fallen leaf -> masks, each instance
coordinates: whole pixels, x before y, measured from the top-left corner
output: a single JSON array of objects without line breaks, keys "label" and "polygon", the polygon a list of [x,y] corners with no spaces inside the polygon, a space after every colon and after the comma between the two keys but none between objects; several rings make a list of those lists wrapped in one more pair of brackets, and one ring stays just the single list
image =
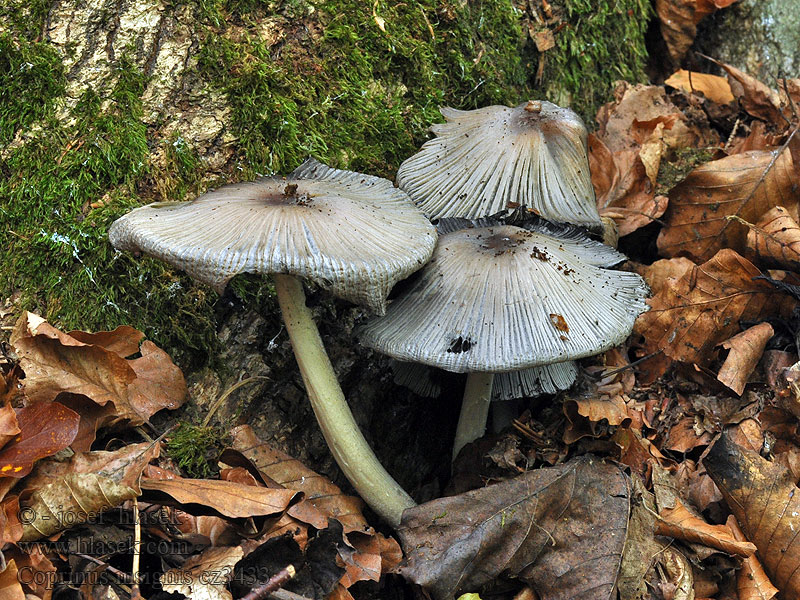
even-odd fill
[{"label": "fallen leaf", "polygon": [[[739,600],[771,600],[779,591],[772,584],[757,557],[753,555],[744,559],[741,567],[737,572],[736,577]],[[746,538],[733,515],[729,515],[726,524],[738,541],[745,541]]]},{"label": "fallen leaf", "polygon": [[583,456],[560,466],[531,471],[512,479],[452,497],[441,498],[406,510],[398,530],[407,557],[399,570],[403,576],[422,586],[436,599],[450,598],[466,591],[474,591],[503,572],[533,586],[544,600],[584,597],[598,600],[609,599],[616,594],[616,581],[626,537],[630,498],[629,480],[617,466],[589,456]]},{"label": "fallen leaf", "polygon": [[669,429],[668,438],[664,445],[665,448],[676,452],[684,453],[688,452],[697,447],[710,444],[713,438],[708,432],[702,431],[697,431],[696,424],[696,417],[687,415],[678,420],[676,424]]},{"label": "fallen leaf", "polygon": [[66,335],[84,344],[99,346],[107,350],[116,354],[122,358],[127,358],[139,352],[141,343],[145,336],[143,333],[127,325],[121,325],[112,331],[88,332],[74,330],[67,333]]},{"label": "fallen leaf", "polygon": [[664,548],[670,545],[668,541],[655,537],[655,528],[656,510],[652,493],[648,492],[638,477],[632,477],[632,505],[627,537],[617,583],[621,600],[639,600],[648,596],[648,584],[651,580],[647,576],[655,564]]},{"label": "fallen leaf", "polygon": [[217,547],[207,549],[199,554],[188,559],[179,567],[164,572],[159,578],[161,586],[165,592],[182,594],[191,600],[232,600],[233,596],[225,587],[233,576],[234,572],[234,566],[243,556],[242,550],[237,547]]},{"label": "fallen leaf", "polygon": [[670,56],[675,64],[680,64],[692,44],[696,35],[696,26],[702,17],[696,14],[696,0],[656,0],[655,7],[660,27],[661,35],[665,42]]},{"label": "fallen leaf", "polygon": [[13,559],[5,563],[5,569],[0,572],[0,596],[5,600],[27,600],[21,585],[18,570],[15,562]]},{"label": "fallen leaf", "polygon": [[785,598],[800,598],[800,538],[797,534],[800,529],[800,493],[791,479],[791,475],[784,467],[768,462],[756,453],[737,446],[725,431],[710,450],[704,460],[707,472],[718,486],[747,539],[752,541],[757,547],[757,554],[772,582]]},{"label": "fallen leaf", "polygon": [[772,124],[786,124],[787,122],[783,116],[780,94],[750,75],[730,65],[716,61],[713,61],[719,66],[724,69],[737,85],[731,85],[732,90],[742,106],[750,115],[764,120]]},{"label": "fallen leaf", "polygon": [[637,319],[634,329],[645,337],[645,347],[648,352],[661,350],[672,359],[704,365],[710,358],[715,346],[738,332],[740,320],[755,320],[770,315],[788,315],[794,303],[786,296],[776,293],[775,289],[765,281],[752,279],[762,274],[755,266],[732,250],[723,249],[708,261],[689,270],[678,280],[669,280],[659,293],[647,301],[651,308]]},{"label": "fallen leaf", "polygon": [[0,450],[0,477],[22,478],[30,473],[35,461],[51,455],[69,446],[77,434],[80,416],[76,413],[58,402],[40,402],[18,409],[16,416],[20,432],[13,440]]},{"label": "fallen leaf", "polygon": [[[589,161],[593,186],[596,193],[598,209],[601,215],[612,218],[617,225],[619,237],[623,237],[661,217],[667,208],[667,197],[655,195],[655,187],[648,175],[648,170],[642,155],[643,147],[612,153],[601,139],[592,134],[589,138]],[[650,157],[651,170],[657,171],[658,165],[652,163],[660,161],[660,144],[658,159]]]},{"label": "fallen leaf", "polygon": [[32,473],[23,481],[24,487],[20,494],[20,517],[24,530],[22,541],[29,541],[48,536],[68,528],[99,517],[102,511],[116,506],[139,495],[138,479],[146,464],[158,455],[160,445],[149,443],[128,445],[114,452],[99,451],[75,454],[70,460],[62,462],[47,458],[37,462]]},{"label": "fallen leaf", "polygon": [[257,516],[269,516],[282,513],[299,498],[296,491],[285,489],[273,489],[220,480],[175,478],[170,480],[155,480],[146,478],[141,481],[141,489],[151,492],[157,492],[158,495],[148,494],[147,498],[157,503],[167,503],[163,495],[171,497],[187,510],[186,505],[199,505],[210,508],[218,513],[231,518],[243,518]]},{"label": "fallen leaf", "polygon": [[746,242],[748,254],[748,258],[765,266],[800,271],[800,227],[795,219],[783,206],[775,206],[763,215],[756,226],[745,222],[749,229]]},{"label": "fallen leaf", "polygon": [[740,396],[743,392],[748,379],[760,360],[767,342],[775,334],[771,325],[765,322],[754,326],[732,337],[721,344],[723,348],[731,350],[716,378]]},{"label": "fallen leaf", "polygon": [[674,507],[662,509],[657,520],[656,533],[682,540],[700,544],[708,547],[717,549],[732,555],[747,557],[755,553],[756,547],[752,543],[745,541],[737,541],[729,528],[723,525],[711,525],[691,513],[677,498]]},{"label": "fallen leaf", "polygon": [[643,277],[654,295],[658,294],[669,279],[678,279],[683,276],[686,272],[695,267],[695,263],[684,257],[679,257],[670,259],[660,259],[649,265],[634,264],[634,270]]},{"label": "fallen leaf", "polygon": [[341,524],[344,532],[344,543],[338,546],[339,557],[346,569],[341,581],[345,588],[360,580],[376,580],[374,575],[394,568],[402,555],[399,544],[393,539],[374,531],[367,523],[361,511],[361,499],[342,494],[341,490],[329,480],[308,468],[301,462],[275,449],[261,441],[249,426],[244,425],[233,429],[233,447],[250,460],[265,475],[278,484],[292,490],[303,492],[306,497],[301,501],[288,509],[289,516],[320,529],[327,529],[330,518]]},{"label": "fallen leaf", "polygon": [[605,420],[608,425],[627,427],[631,420],[623,396],[615,395],[573,399],[569,398],[564,401],[563,411],[569,422],[563,434],[563,440],[566,444],[570,444],[585,436],[592,436],[596,434],[595,424]]},{"label": "fallen leaf", "polygon": [[775,151],[756,151],[733,155],[707,163],[695,169],[669,192],[669,207],[665,215],[666,226],[661,230],[657,242],[660,253],[670,258],[684,252],[701,261],[707,260],[722,248],[729,248],[739,252],[744,252],[748,228],[727,217],[734,217],[753,222],[776,204],[783,205],[791,216],[796,220],[800,198],[800,173],[796,172],[790,153]]},{"label": "fallen leaf", "polygon": [[[116,409],[115,418],[128,420],[133,424],[143,424],[156,411],[166,407],[176,408],[185,401],[186,390],[182,375],[166,354],[150,342],[143,342],[141,349],[143,357],[132,360],[127,360],[100,345],[87,344],[57,330],[32,313],[26,313],[20,320],[11,337],[11,342],[20,357],[20,363],[25,373],[25,392],[31,402],[50,402],[62,393],[80,394],[88,397],[101,406],[110,402]],[[103,340],[117,350],[126,351],[131,348],[130,333],[123,332],[127,337],[126,341],[118,339],[113,344],[101,335]]]},{"label": "fallen leaf", "polygon": [[[302,491],[305,495],[305,501],[311,504],[326,517],[334,518],[343,525],[345,532],[370,530],[361,510],[362,503],[360,499],[342,494],[341,490],[326,478],[309,469],[301,462],[261,441],[248,425],[237,426],[233,431],[233,448],[239,451],[248,458],[265,474],[277,483],[291,490]],[[317,529],[325,529],[326,522],[311,522]]]},{"label": "fallen leaf", "polygon": [[664,83],[675,88],[680,89],[688,93],[692,93],[696,91],[702,92],[705,97],[720,104],[726,104],[733,102],[734,98],[729,83],[725,78],[713,75],[680,69],[671,75]]},{"label": "fallen leaf", "polygon": [[655,124],[661,121],[668,123],[674,119],[669,128],[665,127],[660,134],[668,149],[695,148],[703,148],[717,145],[719,140],[717,136],[707,124],[701,125],[689,121],[682,111],[670,101],[663,86],[656,86],[619,82],[614,92],[615,100],[600,108],[596,118],[598,125],[597,135],[607,146],[612,153],[630,149],[635,145],[640,145],[643,139],[635,139],[637,124]]},{"label": "fallen leaf", "polygon": [[13,408],[10,403],[3,405],[0,409],[0,449],[8,442],[16,437],[20,432],[19,426],[14,408]]}]

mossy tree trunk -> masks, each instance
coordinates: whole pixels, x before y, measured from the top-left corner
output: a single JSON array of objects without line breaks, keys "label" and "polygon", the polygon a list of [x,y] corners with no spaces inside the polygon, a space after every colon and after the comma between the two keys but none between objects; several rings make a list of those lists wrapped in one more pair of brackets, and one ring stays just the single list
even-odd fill
[{"label": "mossy tree trunk", "polygon": [[[111,220],[143,202],[187,199],[220,182],[290,171],[310,155],[335,166],[391,177],[402,160],[414,152],[443,104],[463,109],[498,103],[515,104],[537,96],[572,103],[585,117],[606,99],[616,78],[641,78],[649,3],[644,0],[551,2],[551,11],[510,0],[373,2],[357,0],[216,0],[212,1],[114,0],[86,3],[69,0],[8,0],[0,10],[0,106],[0,300],[14,296],[16,312],[33,309],[64,328],[100,329],[130,323],[164,345],[194,377],[197,402],[241,376],[269,374],[274,384],[253,387],[241,418],[263,417],[269,437],[308,459],[327,460],[319,434],[310,445],[298,437],[312,429],[283,421],[299,417],[285,399],[298,394],[296,374],[269,289],[253,278],[238,278],[222,301],[215,293],[154,261],[115,252],[106,240]],[[336,321],[326,325],[335,365],[357,399],[356,414],[391,454],[398,409],[381,407],[384,372],[356,351],[346,333],[358,313],[334,305],[316,309]],[[423,438],[407,445],[408,452],[429,452],[436,443]],[[555,46],[540,53],[535,42],[551,36]],[[420,484],[427,474],[407,474],[411,484]],[[400,452],[392,463],[408,460]]]}]

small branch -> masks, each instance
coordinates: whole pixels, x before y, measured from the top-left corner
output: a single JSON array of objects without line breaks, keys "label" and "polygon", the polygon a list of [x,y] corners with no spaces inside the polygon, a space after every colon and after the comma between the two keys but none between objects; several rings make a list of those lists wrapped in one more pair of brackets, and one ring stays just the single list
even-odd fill
[{"label": "small branch", "polygon": [[253,589],[245,596],[240,600],[262,600],[279,589],[295,576],[296,572],[293,565],[289,565],[274,575],[265,583]]}]

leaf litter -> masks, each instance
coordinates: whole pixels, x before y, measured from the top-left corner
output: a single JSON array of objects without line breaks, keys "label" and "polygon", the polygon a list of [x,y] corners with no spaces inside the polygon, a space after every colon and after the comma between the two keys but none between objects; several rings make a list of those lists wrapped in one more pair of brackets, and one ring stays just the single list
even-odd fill
[{"label": "leaf litter", "polygon": [[[112,583],[74,586],[82,597],[131,589],[133,544],[140,535],[144,598],[170,591],[188,598],[240,598],[292,567],[296,575],[280,580],[282,598],[366,598],[403,577],[436,599],[465,594],[486,598],[669,600],[697,598],[740,600],[800,597],[797,486],[800,475],[800,386],[798,288],[800,145],[796,120],[800,80],[779,81],[775,89],[723,64],[727,78],[677,70],[664,86],[619,85],[614,100],[600,110],[589,150],[599,210],[618,224],[621,247],[633,258],[626,267],[642,274],[651,286],[650,310],[639,318],[635,335],[623,346],[586,362],[579,386],[556,398],[532,404],[502,433],[479,440],[461,456],[451,494],[406,511],[396,539],[367,520],[360,499],[346,495],[326,477],[261,440],[246,424],[231,429],[231,447],[219,457],[219,479],[188,479],[162,451],[161,438],[144,437],[156,412],[181,408],[187,397],[183,375],[163,351],[125,324],[111,332],[62,332],[32,313],[26,313],[11,333],[11,358],[0,362],[0,531],[5,568],[0,573],[2,598],[51,598],[45,577],[101,574]],[[700,18],[729,3],[662,0],[655,5],[673,59],[688,49]],[[636,249],[644,234],[659,240],[651,255]],[[102,552],[81,545],[87,537],[106,544]],[[21,572],[42,572],[40,580],[22,581]]]}]

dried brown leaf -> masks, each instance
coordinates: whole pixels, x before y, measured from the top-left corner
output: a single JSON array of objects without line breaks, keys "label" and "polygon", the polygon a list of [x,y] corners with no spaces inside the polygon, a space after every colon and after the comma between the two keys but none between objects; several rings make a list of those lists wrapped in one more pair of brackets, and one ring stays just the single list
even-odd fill
[{"label": "dried brown leaf", "polygon": [[22,478],[30,473],[35,461],[51,455],[69,446],[76,436],[80,418],[78,414],[58,402],[41,402],[18,409],[16,417],[21,432],[0,451],[0,477]]},{"label": "dried brown leaf", "polygon": [[608,599],[616,594],[616,580],[626,537],[630,498],[629,480],[617,466],[585,455],[563,465],[528,472],[513,479],[455,496],[443,498],[406,510],[398,531],[407,556],[399,573],[426,588],[437,599],[451,598],[461,592],[474,590],[504,572],[534,586],[543,600],[578,598]]},{"label": "dried brown leaf", "polygon": [[[757,557],[753,555],[746,558],[737,572],[736,577],[739,600],[771,600],[779,591],[772,584]],[[746,538],[733,515],[729,515],[726,524],[733,533],[734,537],[739,541],[745,541]]]},{"label": "dried brown leaf", "polygon": [[15,562],[13,559],[6,562],[4,571],[0,571],[0,597],[4,600],[27,600],[20,582],[20,576]]},{"label": "dried brown leaf", "polygon": [[752,543],[745,541],[737,541],[728,527],[721,525],[711,525],[690,513],[680,500],[676,498],[674,507],[661,509],[655,533],[699,544],[717,549],[732,555],[747,557],[755,553],[756,547]]},{"label": "dried brown leaf", "polygon": [[[289,509],[288,516],[300,522],[307,523],[318,529],[328,528],[328,519],[333,518],[342,524],[345,541],[338,547],[339,557],[346,570],[340,583],[345,587],[362,580],[378,580],[380,573],[394,568],[402,555],[399,544],[394,540],[374,531],[367,523],[361,511],[361,500],[344,494],[331,481],[308,468],[302,463],[262,442],[248,425],[233,429],[233,447],[244,455],[269,479],[289,489],[303,492],[306,498]],[[283,526],[292,532],[297,528],[292,522],[284,522]]]},{"label": "dried brown leaf", "polygon": [[25,487],[20,496],[20,518],[24,530],[22,541],[28,541],[45,537],[97,517],[102,511],[116,506],[139,495],[138,479],[145,465],[159,454],[159,444],[131,444],[115,452],[100,451],[75,454],[69,461],[63,462],[46,459],[38,462],[30,476],[24,480]]},{"label": "dried brown leaf", "polygon": [[784,467],[767,461],[756,453],[737,446],[725,431],[710,450],[704,460],[707,471],[718,486],[747,539],[751,540],[757,548],[757,554],[772,582],[780,591],[784,598],[800,598],[800,494],[789,473]]},{"label": "dried brown leaf", "polygon": [[696,14],[696,0],[656,0],[655,7],[660,26],[661,34],[666,44],[669,53],[674,63],[679,64],[692,44],[696,35],[696,26],[702,17]]},{"label": "dried brown leaf", "polygon": [[71,336],[60,332],[32,313],[26,313],[20,320],[11,337],[11,342],[20,357],[20,363],[25,373],[25,392],[31,402],[50,402],[62,393],[85,395],[100,405],[112,404],[116,410],[115,418],[128,420],[133,424],[141,424],[162,408],[176,408],[185,400],[186,390],[182,374],[165,353],[150,342],[144,342],[141,347],[142,357],[132,360],[123,359],[116,351],[125,352],[132,347],[131,334],[125,329],[119,339],[106,339],[110,336],[101,336],[103,343],[107,343],[115,350],[109,350],[100,345],[86,344]]},{"label": "dried brown leaf", "polygon": [[342,494],[341,490],[326,478],[318,474],[299,461],[261,441],[248,425],[236,427],[233,431],[233,447],[253,462],[259,470],[279,484],[289,489],[304,492],[305,498],[291,514],[302,520],[307,516],[310,524],[319,529],[324,529],[328,524],[311,514],[302,516],[298,511],[304,510],[299,507],[306,502],[313,506],[323,518],[330,517],[334,518],[342,524],[346,533],[352,531],[364,531],[370,529],[361,511],[362,504],[360,499]]},{"label": "dried brown leaf", "polygon": [[660,259],[649,265],[634,264],[634,270],[642,276],[650,288],[653,295],[658,294],[669,279],[680,279],[686,272],[695,267],[695,263],[684,257],[678,257],[670,259]]},{"label": "dried brown leaf", "polygon": [[782,111],[780,94],[752,76],[730,65],[715,61],[717,65],[723,68],[735,83],[731,86],[733,93],[739,100],[742,106],[750,115],[776,125],[781,124],[787,124]]},{"label": "dried brown leaf", "polygon": [[783,206],[775,206],[763,215],[756,225],[746,224],[749,228],[746,239],[748,254],[748,258],[767,267],[776,267],[795,271],[800,270],[800,227],[797,222]]},{"label": "dried brown leaf", "polygon": [[669,280],[659,293],[647,301],[652,308],[638,318],[634,329],[645,337],[645,346],[648,352],[661,351],[674,360],[704,364],[708,361],[715,346],[738,332],[740,320],[755,320],[769,315],[788,314],[793,303],[785,296],[776,293],[774,288],[765,281],[752,279],[762,274],[755,266],[732,250],[723,249],[708,261],[689,270],[678,280]]},{"label": "dried brown leaf", "polygon": [[688,71],[684,69],[680,69],[671,75],[664,83],[672,87],[683,90],[688,93],[692,93],[697,91],[702,92],[705,97],[720,104],[727,104],[735,100],[728,81],[722,77],[703,73]]},{"label": "dried brown leaf", "polygon": [[139,352],[140,343],[144,339],[145,334],[127,325],[122,325],[111,331],[87,332],[75,330],[67,333],[68,336],[84,344],[99,346],[107,350],[116,354],[122,358],[126,358]]},{"label": "dried brown leaf", "polygon": [[771,151],[754,151],[730,156],[704,164],[694,170],[669,192],[669,207],[665,215],[666,225],[658,236],[658,247],[663,256],[671,257],[683,253],[704,261],[724,247],[744,253],[748,228],[729,217],[736,217],[752,223],[776,204],[784,206],[791,217],[797,219],[800,196],[800,175],[795,168],[790,152]]},{"label": "dried brown leaf", "polygon": [[767,342],[775,333],[770,323],[760,323],[734,336],[722,343],[723,348],[731,350],[716,378],[740,396],[743,392],[748,379],[760,360]]},{"label": "dried brown leaf", "polygon": [[161,503],[167,503],[162,495],[170,496],[181,505],[199,505],[210,508],[222,515],[233,518],[241,518],[257,516],[270,516],[282,513],[292,504],[300,498],[295,490],[268,488],[218,480],[177,478],[169,480],[157,480],[146,478],[141,481],[141,489],[159,494],[146,494],[147,497]]},{"label": "dried brown leaf", "polygon": [[17,421],[16,412],[10,403],[0,407],[0,449],[8,442],[16,437],[21,432]]}]

